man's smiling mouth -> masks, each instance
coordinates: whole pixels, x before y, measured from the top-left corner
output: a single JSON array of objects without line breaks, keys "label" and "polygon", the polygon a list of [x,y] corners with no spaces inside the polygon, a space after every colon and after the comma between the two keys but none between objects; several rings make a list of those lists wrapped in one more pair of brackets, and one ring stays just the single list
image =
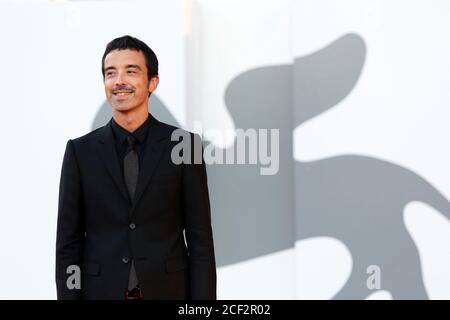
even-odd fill
[{"label": "man's smiling mouth", "polygon": [[113,94],[117,96],[125,96],[130,94],[133,93],[133,90],[117,90],[113,91]]}]

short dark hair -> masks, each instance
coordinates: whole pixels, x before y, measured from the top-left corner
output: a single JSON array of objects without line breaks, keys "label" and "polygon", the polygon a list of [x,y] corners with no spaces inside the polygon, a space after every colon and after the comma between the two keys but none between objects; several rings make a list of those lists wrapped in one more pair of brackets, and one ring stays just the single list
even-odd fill
[{"label": "short dark hair", "polygon": [[158,60],[156,55],[150,47],[142,41],[134,37],[127,35],[114,39],[107,44],[105,51],[102,58],[102,70],[103,78],[105,78],[105,73],[104,66],[105,58],[111,51],[116,50],[123,50],[127,49],[131,50],[140,51],[144,54],[147,70],[148,79],[150,80],[154,76],[158,75]]}]

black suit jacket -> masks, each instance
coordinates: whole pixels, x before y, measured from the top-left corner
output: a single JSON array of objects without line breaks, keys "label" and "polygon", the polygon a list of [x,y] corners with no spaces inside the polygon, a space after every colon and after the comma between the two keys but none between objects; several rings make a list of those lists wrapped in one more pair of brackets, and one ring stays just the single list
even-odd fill
[{"label": "black suit jacket", "polygon": [[[112,130],[110,123],[82,137],[68,141],[63,161],[60,183],[56,248],[56,279],[58,299],[123,299],[127,286],[131,262],[133,258],[140,285],[146,299],[216,299],[216,271],[209,199],[205,164],[174,164],[171,160],[172,148],[179,142],[171,140],[171,134],[176,128],[160,122],[151,115],[145,149],[134,200],[130,201],[115,148]],[[81,289],[69,289],[66,284],[68,277],[67,268],[70,264],[81,267]],[[200,136],[185,132],[194,140],[200,141]]]}]

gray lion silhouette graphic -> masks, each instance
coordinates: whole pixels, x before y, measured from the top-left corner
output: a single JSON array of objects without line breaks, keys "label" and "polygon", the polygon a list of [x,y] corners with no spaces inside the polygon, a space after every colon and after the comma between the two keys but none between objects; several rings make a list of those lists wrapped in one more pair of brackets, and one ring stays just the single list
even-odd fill
[{"label": "gray lion silhouette graphic", "polygon": [[[237,128],[248,129],[278,128],[280,140],[279,172],[270,176],[260,175],[260,166],[253,164],[212,164],[207,167],[213,219],[214,237],[218,266],[224,266],[293,247],[296,241],[321,236],[336,238],[346,245],[351,252],[353,265],[350,277],[342,289],[335,295],[333,299],[363,299],[373,292],[366,287],[367,274],[366,270],[369,265],[377,265],[381,268],[383,282],[382,289],[390,291],[394,299],[428,299],[424,286],[418,251],[403,222],[404,207],[411,201],[422,201],[450,218],[450,203],[442,194],[416,173],[389,162],[370,157],[351,155],[346,155],[308,162],[296,162],[293,157],[293,130],[310,119],[335,106],[353,90],[363,70],[366,57],[366,46],[364,40],[356,34],[346,34],[313,54],[296,58],[292,64],[265,66],[246,71],[233,79],[227,86],[224,97],[226,106]],[[152,95],[149,104],[151,113],[161,121],[178,126],[177,122],[157,96]],[[93,122],[92,130],[102,126],[111,118],[111,107],[105,102],[100,108]]]}]

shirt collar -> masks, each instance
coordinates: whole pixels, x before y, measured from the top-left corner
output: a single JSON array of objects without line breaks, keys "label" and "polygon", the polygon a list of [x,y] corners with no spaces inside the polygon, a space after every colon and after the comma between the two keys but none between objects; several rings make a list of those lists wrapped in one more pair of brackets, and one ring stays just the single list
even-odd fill
[{"label": "shirt collar", "polygon": [[131,134],[132,135],[138,139],[139,143],[141,143],[145,140],[147,133],[149,125],[150,120],[150,116],[149,114],[147,118],[142,125],[132,132],[130,132],[124,128],[119,125],[113,118],[111,123],[114,135],[115,135],[116,139],[118,139],[120,143],[124,143],[126,140],[127,136]]}]

